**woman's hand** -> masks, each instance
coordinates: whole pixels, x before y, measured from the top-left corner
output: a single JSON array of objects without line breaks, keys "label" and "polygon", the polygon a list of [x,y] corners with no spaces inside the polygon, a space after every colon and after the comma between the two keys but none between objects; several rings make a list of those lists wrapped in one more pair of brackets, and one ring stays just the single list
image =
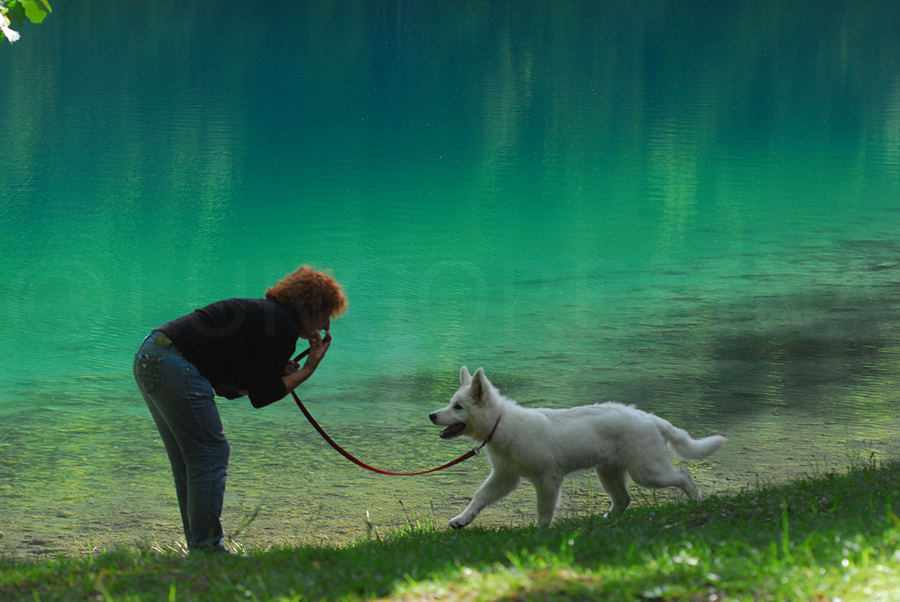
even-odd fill
[{"label": "woman's hand", "polygon": [[315,370],[328,351],[332,338],[330,334],[330,330],[325,330],[325,335],[323,338],[320,332],[317,330],[312,332],[309,338],[310,351],[303,368],[309,368],[311,375]]},{"label": "woman's hand", "polygon": [[308,338],[310,350],[306,360],[302,368],[299,367],[299,363],[293,360],[289,362],[285,368],[285,374],[283,378],[287,392],[291,392],[314,373],[319,364],[326,354],[330,346],[332,339],[330,331],[326,329],[324,338],[319,331],[313,331]]}]

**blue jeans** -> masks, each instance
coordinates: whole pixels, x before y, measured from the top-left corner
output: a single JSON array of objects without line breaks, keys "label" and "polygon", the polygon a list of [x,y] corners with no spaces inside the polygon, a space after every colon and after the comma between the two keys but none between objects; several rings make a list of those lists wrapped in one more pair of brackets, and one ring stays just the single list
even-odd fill
[{"label": "blue jeans", "polygon": [[209,381],[201,375],[195,366],[183,358],[174,345],[167,349],[155,344],[158,333],[154,332],[145,339],[135,357],[134,368],[135,379],[156,424],[170,461],[187,545],[190,551],[225,551],[223,540],[224,534],[220,520],[223,504],[230,449],[214,399],[214,391]]}]

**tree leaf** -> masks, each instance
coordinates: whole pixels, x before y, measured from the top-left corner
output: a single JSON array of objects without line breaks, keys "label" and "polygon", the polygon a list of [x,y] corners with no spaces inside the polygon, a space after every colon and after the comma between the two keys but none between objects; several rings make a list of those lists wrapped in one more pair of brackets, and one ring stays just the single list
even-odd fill
[{"label": "tree leaf", "polygon": [[24,20],[26,16],[24,8],[19,0],[12,0],[7,6],[7,16],[14,24],[21,24]]},{"label": "tree leaf", "polygon": [[25,14],[32,23],[41,23],[47,15],[48,12],[42,3],[37,0],[18,0],[20,4],[24,7]]}]

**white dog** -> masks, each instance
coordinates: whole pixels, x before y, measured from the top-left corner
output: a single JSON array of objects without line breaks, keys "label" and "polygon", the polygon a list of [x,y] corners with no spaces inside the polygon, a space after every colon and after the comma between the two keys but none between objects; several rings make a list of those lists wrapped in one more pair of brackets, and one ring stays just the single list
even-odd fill
[{"label": "white dog", "polygon": [[632,500],[627,488],[626,473],[639,485],[651,488],[679,487],[691,500],[698,501],[701,494],[686,469],[675,467],[668,453],[669,448],[685,460],[703,460],[727,442],[723,436],[712,436],[695,441],[685,431],[654,415],[617,403],[605,403],[566,409],[524,408],[499,393],[479,368],[472,377],[463,365],[460,376],[461,385],[446,407],[429,415],[434,424],[447,427],[440,434],[441,439],[449,439],[463,435],[477,442],[485,443],[492,471],[463,512],[449,521],[452,528],[461,528],[470,524],[483,509],[513,492],[523,477],[532,482],[537,492],[537,526],[546,526],[552,522],[559,501],[561,486],[565,476],[575,470],[593,468],[612,503],[608,515],[623,512]]}]

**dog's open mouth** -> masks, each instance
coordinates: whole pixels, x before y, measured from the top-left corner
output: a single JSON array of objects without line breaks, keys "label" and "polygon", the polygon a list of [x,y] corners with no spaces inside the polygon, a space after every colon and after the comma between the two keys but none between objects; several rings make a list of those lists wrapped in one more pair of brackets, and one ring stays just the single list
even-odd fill
[{"label": "dog's open mouth", "polygon": [[450,439],[459,436],[466,428],[466,423],[457,423],[448,427],[440,432],[439,436],[443,439]]}]

